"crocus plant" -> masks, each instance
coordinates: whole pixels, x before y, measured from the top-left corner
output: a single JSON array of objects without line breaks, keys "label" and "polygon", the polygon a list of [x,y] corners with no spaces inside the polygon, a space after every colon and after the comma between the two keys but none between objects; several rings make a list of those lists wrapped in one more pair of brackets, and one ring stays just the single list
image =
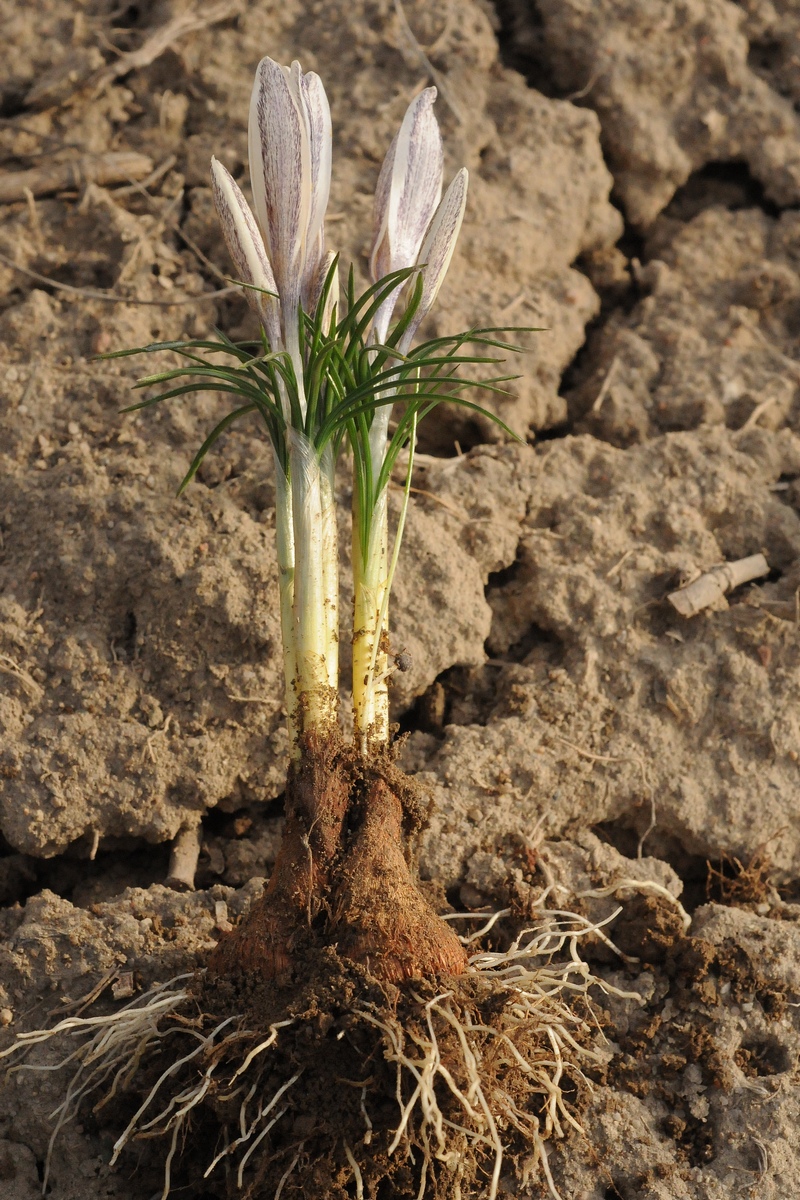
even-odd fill
[{"label": "crocus plant", "polygon": [[[478,384],[455,377],[460,365],[497,363],[483,348],[514,350],[490,328],[413,344],[448,269],[464,214],[468,175],[459,170],[442,197],[442,148],[430,87],[413,99],[383,164],[376,190],[370,285],[357,295],[352,269],[340,296],[337,259],[325,249],[324,220],[330,185],[331,127],[327,101],[319,77],[264,59],[258,67],[250,115],[250,171],[255,213],[222,163],[212,162],[213,195],[238,280],[261,325],[257,341],[235,343],[225,337],[147,346],[181,355],[185,365],[141,380],[139,386],[170,385],[134,408],[204,390],[233,395],[237,404],[206,437],[182,483],[187,486],[211,446],[232,422],[250,413],[261,417],[273,449],[286,706],[291,740],[284,837],[268,886],[239,925],[215,946],[204,970],[157,984],[112,1013],[64,1018],[51,1030],[24,1032],[0,1058],[64,1034],[80,1041],[62,1061],[75,1067],[52,1137],[92,1091],[107,1090],[95,1113],[116,1093],[138,1087],[141,1101],[115,1143],[113,1162],[135,1138],[168,1138],[162,1200],[168,1200],[178,1161],[183,1194],[207,1194],[206,1180],[225,1163],[224,1195],[280,1197],[291,1177],[294,1194],[336,1200],[380,1195],[455,1198],[500,1195],[505,1145],[512,1140],[526,1180],[539,1163],[553,1200],[558,1200],[545,1142],[580,1126],[558,1082],[572,1061],[571,1081],[583,1079],[578,1060],[606,1063],[588,1047],[591,1026],[562,1000],[601,985],[577,953],[576,942],[601,928],[584,918],[543,908],[550,886],[530,905],[542,918],[512,937],[508,946],[468,956],[466,948],[512,910],[504,908],[462,939],[429,906],[412,878],[405,846],[423,811],[413,785],[392,760],[388,714],[388,601],[408,504],[417,422],[444,400],[477,409],[458,388],[499,386],[502,377]],[[353,464],[353,744],[338,727],[338,564],[333,471],[348,450]],[[390,546],[387,501],[391,475],[404,448],[409,454],[399,520]]]},{"label": "crocus plant", "polygon": [[[461,364],[497,364],[484,348],[516,349],[498,338],[504,330],[486,329],[414,343],[420,326],[434,303],[454,252],[467,200],[467,171],[459,170],[442,197],[443,151],[433,107],[436,88],[423,89],[412,101],[382,165],[375,194],[370,286],[357,295],[352,267],[341,296],[338,259],[326,251],[324,221],[331,179],[331,119],[320,77],[264,58],[257,69],[250,110],[249,152],[254,213],[233,177],[217,159],[212,160],[212,194],[239,283],[262,328],[259,342],[234,343],[226,338],[147,346],[147,352],[170,349],[188,360],[184,366],[142,379],[137,386],[171,385],[132,409],[204,389],[233,394],[240,402],[207,436],[182,483],[187,486],[214,441],[240,416],[260,414],[273,448],[277,483],[276,521],[286,702],[292,758],[287,791],[287,828],[283,849],[261,908],[245,931],[223,942],[217,956],[221,971],[248,965],[270,975],[287,965],[293,927],[319,919],[341,951],[345,926],[353,958],[381,955],[383,973],[400,978],[415,973],[427,946],[449,971],[463,968],[464,953],[453,934],[430,914],[410,880],[401,850],[408,815],[390,758],[388,601],[406,515],[418,421],[444,400],[483,412],[463,395],[465,387],[497,389],[507,376],[480,382],[455,378]],[[354,615],[352,631],[354,746],[345,747],[338,729],[338,561],[334,484],[337,461],[347,449],[352,454]],[[402,450],[409,450],[405,492],[393,544],[389,540],[388,489]],[[372,863],[377,909],[392,908],[391,920],[366,913]],[[393,871],[402,882],[393,901],[378,878]],[[416,922],[419,946],[413,950],[408,922]]]}]

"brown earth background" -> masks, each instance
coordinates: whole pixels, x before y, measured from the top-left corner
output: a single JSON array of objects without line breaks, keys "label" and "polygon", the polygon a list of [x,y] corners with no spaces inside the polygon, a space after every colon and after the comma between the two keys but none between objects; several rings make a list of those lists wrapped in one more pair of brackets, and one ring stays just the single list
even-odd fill
[{"label": "brown earth background", "polygon": [[[798,0],[404,0],[256,0],[208,5],[3,0],[4,64],[0,89],[0,1019],[10,1035],[61,1011],[107,975],[133,970],[138,987],[193,967],[260,890],[279,842],[285,753],[270,452],[255,425],[227,434],[182,499],[174,493],[192,453],[225,404],[213,395],[124,416],[132,382],[151,362],[92,360],[99,352],[222,329],[234,337],[254,331],[244,300],[223,290],[230,267],[212,210],[208,162],[214,153],[246,184],[246,123],[253,68],[263,54],[319,71],[332,102],[335,168],[327,240],[365,277],[373,190],[382,157],[415,90],[435,82],[449,174],[466,164],[472,183],[463,234],[430,331],[451,332],[477,324],[531,324],[519,380],[495,408],[528,444],[502,444],[493,425],[442,410],[426,429],[393,607],[393,643],[414,661],[393,687],[394,714],[408,735],[403,764],[429,786],[436,805],[421,848],[421,877],[442,905],[497,906],[553,880],[558,903],[600,917],[622,906],[613,934],[629,963],[595,946],[593,969],[641,995],[642,1006],[600,999],[601,1022],[613,1056],[585,1111],[586,1136],[550,1153],[563,1200],[786,1200],[800,1194],[800,303],[800,10]],[[12,1075],[0,1093],[0,1200],[39,1196],[51,1112],[64,1092],[61,1075]],[[132,1161],[109,1173],[112,1132],[92,1123],[64,1131],[53,1158],[49,1194],[56,1200],[150,1200],[156,1183]],[[666,603],[667,592],[717,563],[764,551],[771,574],[688,621]],[[196,893],[165,888],[170,840],[201,821],[204,840]],[[654,880],[682,899],[694,920],[685,936],[668,902],[623,887],[607,899],[580,898],[624,879]],[[507,1176],[505,1195],[542,1197],[542,1185]],[[341,476],[344,536],[349,483]]]}]

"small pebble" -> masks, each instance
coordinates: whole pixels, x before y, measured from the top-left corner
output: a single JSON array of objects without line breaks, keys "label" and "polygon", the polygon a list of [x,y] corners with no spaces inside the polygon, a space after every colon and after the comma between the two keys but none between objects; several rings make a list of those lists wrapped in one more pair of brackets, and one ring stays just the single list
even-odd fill
[{"label": "small pebble", "polygon": [[215,911],[215,927],[221,932],[228,932],[232,930],[233,926],[228,918],[228,910],[226,901],[217,900],[214,905]]},{"label": "small pebble", "polygon": [[6,1027],[12,1023],[13,1019],[13,1012],[9,1007],[0,1008],[0,1026]]},{"label": "small pebble", "polygon": [[121,972],[117,980],[112,986],[112,994],[115,999],[126,999],[134,995],[136,990],[133,972],[130,971],[126,972]]}]

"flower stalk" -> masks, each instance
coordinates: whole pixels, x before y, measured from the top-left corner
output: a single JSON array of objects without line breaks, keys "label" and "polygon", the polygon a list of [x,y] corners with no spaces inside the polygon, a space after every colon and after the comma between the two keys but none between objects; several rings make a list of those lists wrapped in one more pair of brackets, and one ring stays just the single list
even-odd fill
[{"label": "flower stalk", "polygon": [[331,734],[336,724],[338,697],[338,552],[332,456],[327,448],[320,457],[302,432],[292,428],[289,432],[289,472],[295,553],[292,607],[292,649],[296,673],[294,683],[298,731]]},{"label": "flower stalk", "polygon": [[389,736],[389,701],[388,688],[389,668],[387,620],[381,616],[389,611],[384,602],[388,588],[388,495],[385,487],[374,502],[366,542],[362,542],[362,514],[358,506],[354,506],[352,558],[354,585],[354,607],[352,645],[353,709],[355,731],[362,754],[367,755],[369,744],[386,744]]},{"label": "flower stalk", "polygon": [[[375,234],[370,262],[373,279],[386,269],[418,268],[420,288],[397,345],[399,353],[406,354],[420,325],[432,307],[450,263],[461,226],[466,204],[468,172],[461,168],[440,203],[443,164],[440,135],[431,108],[437,89],[429,87],[410,105],[399,132],[384,161],[375,198]],[[359,492],[353,511],[354,630],[353,639],[353,693],[354,727],[363,750],[371,744],[389,741],[388,659],[388,606],[391,582],[388,553],[388,475],[381,475],[364,511]],[[372,464],[382,466],[385,461],[392,405],[387,403],[376,410],[371,423],[368,454]],[[372,334],[376,342],[384,341],[401,289],[389,292],[376,315]],[[396,541],[398,552],[408,501],[407,486]],[[412,467],[417,417],[411,434],[408,484]]]}]

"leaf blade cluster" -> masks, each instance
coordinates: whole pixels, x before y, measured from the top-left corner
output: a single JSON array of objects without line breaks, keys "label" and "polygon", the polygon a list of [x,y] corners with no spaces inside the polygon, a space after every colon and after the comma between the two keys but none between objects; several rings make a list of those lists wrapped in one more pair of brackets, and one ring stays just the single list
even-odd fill
[{"label": "leaf blade cluster", "polygon": [[[370,515],[388,484],[398,457],[425,418],[442,403],[450,403],[493,421],[511,440],[521,440],[498,415],[462,393],[477,390],[504,396],[516,375],[497,374],[481,379],[461,375],[462,367],[496,368],[505,360],[490,351],[518,354],[523,348],[501,335],[535,332],[537,327],[478,327],[458,334],[431,338],[405,353],[397,348],[421,301],[423,278],[419,267],[392,272],[357,296],[352,267],[348,279],[344,312],[340,318],[329,303],[339,264],[334,259],[324,281],[314,313],[298,312],[303,346],[303,380],[298,380],[289,353],[270,350],[265,339],[234,342],[218,329],[214,338],[163,341],[103,354],[102,359],[126,358],[138,354],[173,353],[183,360],[178,366],[143,376],[134,385],[135,390],[174,385],[122,409],[129,413],[188,395],[209,392],[231,395],[242,401],[215,425],[196,453],[178,491],[182,495],[218,438],[236,421],[255,412],[260,416],[281,468],[288,474],[287,429],[301,430],[320,458],[328,446],[336,457],[346,442],[353,455],[356,500],[365,552],[370,530]],[[409,293],[402,315],[381,344],[370,339],[371,323],[387,296],[403,285]],[[375,462],[369,434],[378,409],[402,404],[402,412],[389,436],[380,464]]]}]

